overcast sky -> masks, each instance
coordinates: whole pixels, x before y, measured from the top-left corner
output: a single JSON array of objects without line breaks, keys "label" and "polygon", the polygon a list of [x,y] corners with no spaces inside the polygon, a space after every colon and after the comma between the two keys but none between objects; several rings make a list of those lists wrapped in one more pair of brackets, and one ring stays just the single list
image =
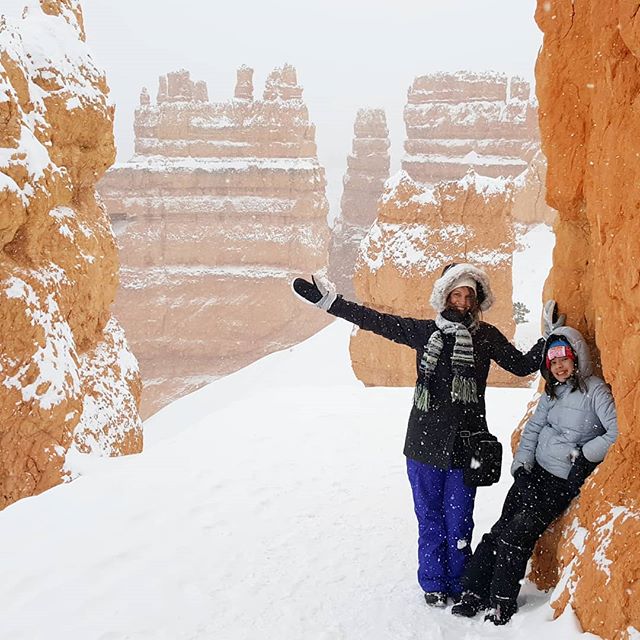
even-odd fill
[{"label": "overcast sky", "polygon": [[[358,107],[385,107],[392,137],[393,169],[399,166],[404,135],[402,115],[407,89],[415,76],[439,70],[496,70],[533,79],[533,68],[542,37],[533,19],[536,0],[324,0],[313,3],[302,0],[181,0],[177,4],[154,0],[86,0],[82,2],[88,41],[98,63],[105,69],[116,108],[116,135],[119,161],[127,160],[133,153],[133,114],[142,86],[147,86],[154,99],[159,75],[182,68],[190,70],[193,79],[207,81],[210,100],[225,100],[233,96],[236,68],[244,63],[254,68],[255,95],[260,97],[265,77],[272,68],[287,62],[295,65],[312,121],[316,124],[319,159],[327,169],[331,206],[335,208],[341,192],[341,182],[351,144],[353,121]],[[25,0],[2,0],[1,12],[9,12]]]}]

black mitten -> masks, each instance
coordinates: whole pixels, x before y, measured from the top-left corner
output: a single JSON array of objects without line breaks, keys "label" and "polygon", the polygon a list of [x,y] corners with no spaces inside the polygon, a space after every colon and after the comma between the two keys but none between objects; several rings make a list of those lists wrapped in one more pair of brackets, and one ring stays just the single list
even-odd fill
[{"label": "black mitten", "polygon": [[590,474],[594,471],[598,463],[589,461],[581,450],[572,465],[567,481],[570,492],[574,495],[578,494],[582,485]]},{"label": "black mitten", "polygon": [[529,476],[530,472],[526,469],[524,465],[518,467],[515,471],[513,475],[514,480],[518,480],[522,477]]},{"label": "black mitten", "polygon": [[296,278],[293,282],[293,288],[296,294],[303,298],[307,301],[315,305],[322,299],[323,295],[319,288],[316,286],[315,282],[310,282],[302,278]]}]

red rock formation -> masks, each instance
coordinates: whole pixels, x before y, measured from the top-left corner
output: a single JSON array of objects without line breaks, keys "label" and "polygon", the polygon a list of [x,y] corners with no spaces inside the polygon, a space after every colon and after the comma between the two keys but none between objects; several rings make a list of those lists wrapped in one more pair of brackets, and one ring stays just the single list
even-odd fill
[{"label": "red rock formation", "polygon": [[105,75],[95,67],[85,43],[80,4],[75,0],[42,0],[39,6],[33,3],[15,24],[0,17],[0,313],[0,485],[0,507],[53,486],[65,478],[65,457],[69,447],[109,455],[139,451],[142,445],[141,423],[136,409],[141,386],[136,363],[128,349],[121,329],[109,313],[118,281],[117,253],[108,218],[96,201],[94,185],[114,160],[113,108],[108,106]]},{"label": "red rock formation", "polygon": [[480,175],[492,177],[513,177],[525,170],[539,147],[535,106],[531,103],[529,84],[519,78],[491,72],[481,73],[460,72],[456,73],[439,73],[417,77],[408,92],[408,101],[404,113],[407,135],[405,146],[406,155],[401,167],[416,181],[433,185],[442,180],[456,180],[462,178],[471,167]]},{"label": "red rock formation", "polygon": [[353,286],[353,274],[360,243],[376,218],[378,200],[382,194],[385,182],[389,176],[390,161],[389,156],[390,144],[384,109],[360,109],[356,115],[352,152],[347,159],[347,172],[344,178],[344,189],[341,201],[341,212],[334,225],[329,256],[329,273],[337,288],[345,297],[353,299],[355,292]]},{"label": "red rock formation", "polygon": [[293,67],[286,66],[269,74],[263,101],[252,101],[252,69],[241,67],[233,100],[214,104],[199,99],[200,93],[185,71],[161,78],[157,105],[142,104],[135,114],[136,156],[129,162],[112,169],[100,184],[100,191],[115,226],[122,262],[122,284],[115,310],[141,363],[144,382],[143,415],[148,415],[174,399],[271,352],[298,342],[324,326],[329,319],[310,308],[306,311],[290,293],[289,281],[298,274],[308,274],[326,264],[328,234],[324,171],[317,161],[315,134]]},{"label": "red rock formation", "polygon": [[558,300],[570,323],[579,328],[598,349],[605,378],[612,386],[618,411],[620,434],[618,441],[582,491],[580,498],[539,545],[538,553],[557,561],[534,567],[534,575],[543,587],[558,582],[552,601],[558,613],[571,603],[584,630],[615,640],[637,637],[640,627],[640,508],[639,438],[640,391],[640,335],[637,328],[640,311],[640,271],[638,265],[640,226],[640,194],[634,186],[640,169],[640,122],[637,97],[640,92],[640,16],[637,2],[622,0],[604,3],[583,1],[539,0],[535,17],[545,36],[536,71],[543,149],[548,159],[547,202],[559,212],[554,264],[545,289]]},{"label": "red rock formation", "polygon": [[[497,301],[484,318],[495,324],[511,339],[515,329],[513,316],[511,260],[514,249],[513,228],[510,214],[513,185],[508,181],[481,177],[471,173],[459,181],[439,184],[432,189],[416,183],[405,173],[400,173],[396,182],[390,181],[379,205],[377,219],[362,243],[354,281],[357,296],[367,304],[382,311],[422,318],[433,317],[434,313],[428,302],[433,284],[445,265],[454,261],[468,261],[483,267],[490,277]],[[351,340],[350,350],[354,372],[366,385],[411,386],[415,381],[415,351],[361,330]],[[491,373],[490,383],[517,386],[519,379],[497,369]]]}]

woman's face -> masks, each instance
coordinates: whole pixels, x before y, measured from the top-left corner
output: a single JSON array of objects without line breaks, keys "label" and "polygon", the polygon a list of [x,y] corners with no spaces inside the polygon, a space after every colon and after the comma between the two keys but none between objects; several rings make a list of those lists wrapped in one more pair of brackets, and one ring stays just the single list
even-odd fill
[{"label": "woman's face", "polygon": [[469,287],[464,286],[453,289],[447,297],[447,307],[453,309],[462,313],[466,313],[473,309],[476,305],[476,295],[473,289]]},{"label": "woman's face", "polygon": [[560,382],[564,382],[574,373],[575,369],[574,361],[568,357],[559,357],[553,359],[550,363],[550,370],[553,376]]}]

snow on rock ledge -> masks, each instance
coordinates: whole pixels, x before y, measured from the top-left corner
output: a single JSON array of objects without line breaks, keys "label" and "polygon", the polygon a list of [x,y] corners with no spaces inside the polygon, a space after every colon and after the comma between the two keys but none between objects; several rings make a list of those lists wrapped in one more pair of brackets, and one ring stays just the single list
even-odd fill
[{"label": "snow on rock ledge", "polygon": [[117,323],[110,319],[110,308],[117,285],[117,255],[109,221],[95,197],[95,182],[114,161],[113,108],[108,104],[106,78],[94,65],[85,42],[80,5],[76,0],[30,2],[19,20],[10,21],[0,16],[0,265],[0,468],[0,507],[53,486],[63,480],[65,454],[74,441],[85,452],[113,455],[141,450],[141,425],[137,410],[140,383],[136,365]]},{"label": "snow on rock ledge", "polygon": [[[479,176],[472,171],[458,181],[444,182],[432,187],[417,183],[406,172],[402,171],[390,178],[378,207],[378,217],[361,244],[354,282],[357,296],[367,304],[382,311],[420,318],[433,318],[434,312],[428,302],[432,287],[446,263],[467,261],[481,266],[489,275],[497,301],[484,318],[499,327],[510,339],[515,331],[512,301],[512,256],[514,249],[514,235],[511,214],[514,187],[512,180]],[[363,331],[354,334],[350,347],[354,372],[366,385],[411,386],[415,381],[415,351]],[[518,385],[520,380],[495,368],[490,375],[490,384]]]}]

